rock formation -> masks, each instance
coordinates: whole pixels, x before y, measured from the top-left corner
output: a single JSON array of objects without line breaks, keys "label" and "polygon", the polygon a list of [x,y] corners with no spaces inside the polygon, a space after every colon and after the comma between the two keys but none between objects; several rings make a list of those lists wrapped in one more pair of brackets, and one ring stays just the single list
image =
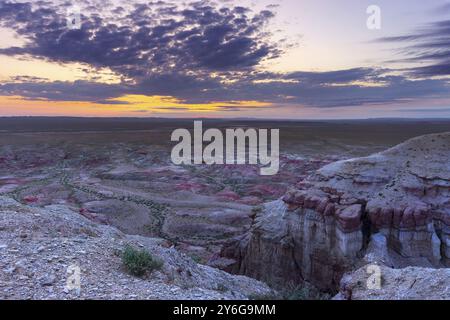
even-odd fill
[{"label": "rock formation", "polygon": [[380,265],[378,270],[381,282],[378,287],[373,275],[374,268],[372,264],[361,268],[344,276],[341,282],[340,293],[333,298],[336,300],[450,300],[450,268],[436,269],[413,267],[409,267],[401,269],[394,269]]},{"label": "rock formation", "polygon": [[[168,245],[166,240],[161,239],[127,235],[110,226],[95,223],[65,205],[53,205],[42,208],[23,205],[10,198],[0,196],[0,299],[174,299],[193,299],[197,300],[210,299],[246,299],[253,295],[267,295],[273,293],[266,285],[256,280],[241,276],[236,276],[195,262]],[[164,263],[160,271],[156,271],[144,279],[133,277],[125,272],[119,254],[126,244],[145,249]],[[80,289],[68,286],[75,268],[79,268]]]},{"label": "rock formation", "polygon": [[378,260],[391,267],[398,268],[410,265],[426,267],[440,267],[449,266],[450,260],[450,133],[418,137],[383,152],[366,157],[336,162],[322,168],[302,182],[297,189],[289,191],[282,199],[265,205],[257,216],[249,233],[227,246],[223,251],[223,255],[237,262],[228,266],[229,271],[248,275],[279,286],[291,282],[309,281],[323,289],[336,290],[343,274],[362,264],[364,256]]}]

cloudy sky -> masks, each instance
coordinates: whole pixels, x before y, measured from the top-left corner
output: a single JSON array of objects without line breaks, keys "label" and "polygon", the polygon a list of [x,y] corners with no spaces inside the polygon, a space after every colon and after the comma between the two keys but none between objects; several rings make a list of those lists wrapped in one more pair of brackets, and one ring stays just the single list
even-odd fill
[{"label": "cloudy sky", "polygon": [[[236,117],[326,119],[388,117],[450,117],[450,3],[446,0],[270,0],[186,1],[46,0],[40,1],[0,0],[0,116],[21,115],[116,116],[141,117]],[[381,29],[368,28],[367,21],[371,14],[366,11],[371,4],[381,8]]]}]

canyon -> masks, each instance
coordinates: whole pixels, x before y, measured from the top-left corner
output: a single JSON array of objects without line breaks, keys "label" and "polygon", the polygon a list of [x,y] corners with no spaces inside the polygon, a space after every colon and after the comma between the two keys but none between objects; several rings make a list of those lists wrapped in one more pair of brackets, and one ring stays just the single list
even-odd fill
[{"label": "canyon", "polygon": [[227,269],[233,273],[245,274],[274,285],[305,281],[310,282],[325,290],[338,290],[342,276],[347,272],[369,263],[379,263],[396,269],[412,266],[427,268],[444,268],[450,265],[450,133],[445,133],[415,138],[385,151],[366,157],[340,161],[324,166],[287,192],[281,199],[265,204],[248,233],[232,242],[223,250],[223,254],[236,262]]},{"label": "canyon", "polygon": [[[170,135],[176,128],[192,126],[192,121],[176,120],[44,119],[0,119],[3,130],[0,136],[0,262],[0,295],[4,298],[108,298],[145,299],[169,298],[206,299],[210,298],[239,299],[276,295],[266,284],[279,292],[294,287],[313,286],[329,296],[345,299],[393,297],[395,286],[389,285],[376,292],[365,291],[359,284],[364,278],[366,266],[377,265],[391,279],[401,278],[401,270],[426,291],[422,279],[432,273],[438,274],[437,288],[448,286],[449,240],[449,137],[450,125],[448,121],[370,121],[326,122],[204,121],[205,128],[280,128],[280,162],[278,175],[261,177],[258,165],[174,165],[170,158]],[[146,280],[135,279],[124,273],[116,254],[128,243],[145,248],[165,261],[165,269]],[[78,297],[64,291],[66,268],[77,262],[86,276],[87,290]],[[199,276],[192,280],[189,274],[177,273],[181,268]],[[113,282],[123,283],[127,290],[116,289]],[[245,289],[236,284],[240,281],[246,282]],[[51,278],[44,277],[49,269]],[[398,297],[414,298],[405,294]]]}]

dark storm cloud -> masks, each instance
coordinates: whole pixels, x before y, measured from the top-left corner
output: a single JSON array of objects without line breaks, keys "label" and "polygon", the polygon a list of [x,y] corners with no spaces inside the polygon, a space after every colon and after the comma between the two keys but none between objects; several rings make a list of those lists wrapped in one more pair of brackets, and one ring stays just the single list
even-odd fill
[{"label": "dark storm cloud", "polygon": [[400,112],[419,113],[446,113],[450,112],[450,108],[423,108],[419,109],[401,109],[395,110]]},{"label": "dark storm cloud", "polygon": [[42,99],[54,101],[89,101],[100,102],[103,100],[119,96],[130,89],[124,85],[112,85],[85,81],[65,82],[61,81],[47,82],[17,82],[0,84],[0,94],[7,95],[13,95],[22,96],[28,99]]},{"label": "dark storm cloud", "polygon": [[[223,84],[214,79],[199,80],[187,77],[178,82],[166,81],[156,77],[151,83],[139,84],[135,89],[144,94],[150,91],[153,95],[160,91],[165,95],[174,95],[190,103],[200,103],[218,101],[254,100],[278,104],[291,103],[317,107],[335,107],[396,102],[400,102],[410,99],[444,96],[450,97],[450,86],[446,81],[427,79],[412,81],[402,76],[391,76],[386,74],[389,70],[366,68],[359,68],[330,72],[299,72],[284,74],[265,73],[249,75],[229,84]],[[162,86],[168,84],[166,88]]]},{"label": "dark storm cloud", "polygon": [[[227,96],[237,100],[242,92],[246,92],[257,100],[279,103],[285,102],[317,107],[334,107],[397,102],[424,97],[449,96],[450,86],[443,80],[426,80],[412,81],[400,76],[395,77],[384,75],[381,70],[367,69],[359,79],[350,76],[355,74],[355,69],[339,71],[340,77],[335,72],[316,74],[312,73],[310,78],[304,74],[301,81],[293,82],[245,83],[238,83],[234,89],[230,89]],[[369,82],[362,85],[356,81]],[[344,81],[348,78],[350,82]]]},{"label": "dark storm cloud", "polygon": [[[450,75],[450,20],[446,20],[433,23],[420,29],[413,33],[407,35],[390,37],[379,39],[380,42],[386,42],[404,44],[402,52],[407,57],[396,61],[407,62],[419,62],[426,65],[409,69],[410,74],[417,77],[447,76]],[[441,7],[441,11],[450,11],[450,6]]]},{"label": "dark storm cloud", "polygon": [[[306,106],[326,108],[411,101],[415,99],[445,97],[450,98],[450,86],[446,81],[428,79],[412,81],[400,76],[395,77],[384,75],[381,70],[371,69],[365,69],[360,78],[355,77],[355,69],[336,72],[315,74],[306,73],[299,77],[298,73],[285,75],[265,73],[264,76],[255,76],[241,79],[233,83],[223,84],[215,79],[198,79],[194,76],[168,75],[160,75],[132,85],[120,84],[104,84],[84,81],[68,82],[31,82],[7,83],[0,86],[0,95],[19,95],[29,99],[46,99],[54,101],[88,101],[105,104],[122,103],[109,100],[127,94],[160,95],[177,97],[186,103],[204,103],[222,101],[233,101],[252,100],[271,103],[276,105],[289,104],[298,104]],[[364,86],[346,80],[357,81],[368,81],[378,85]],[[230,105],[224,105],[224,110],[237,109],[242,107]],[[285,78],[300,80],[285,82]],[[254,78],[268,82],[255,82]]]},{"label": "dark storm cloud", "polygon": [[336,84],[347,83],[355,81],[369,81],[376,78],[382,74],[383,70],[379,70],[370,68],[352,68],[354,69],[341,70],[337,71],[319,72],[295,72],[287,74],[282,78],[286,79],[297,80],[305,82],[312,84]]},{"label": "dark storm cloud", "polygon": [[[413,82],[406,76],[389,76],[390,70],[371,68],[355,68],[341,71],[276,73],[259,71],[257,67],[263,60],[278,57],[283,51],[283,47],[270,41],[264,27],[274,15],[270,9],[255,13],[247,8],[233,5],[222,7],[210,1],[191,2],[185,5],[171,3],[166,1],[137,3],[124,2],[119,6],[101,0],[88,0],[77,2],[82,6],[82,27],[78,30],[67,29],[65,12],[70,2],[35,2],[21,3],[0,0],[0,26],[11,28],[27,40],[26,46],[0,49],[0,54],[32,56],[41,59],[62,63],[77,62],[87,64],[87,70],[91,75],[98,68],[108,67],[122,77],[122,84],[104,84],[91,81],[59,82],[49,82],[44,79],[18,78],[0,85],[0,95],[18,95],[30,99],[46,99],[56,101],[88,101],[106,104],[113,103],[110,99],[130,94],[173,96],[187,103],[204,103],[222,101],[261,101],[276,104],[296,104],[315,107],[336,107],[397,102],[430,97],[448,97],[450,91],[447,81],[423,79]],[[422,56],[433,62],[428,66],[414,69],[414,74],[448,74],[448,45],[449,25],[444,22],[431,26],[429,30],[403,37],[387,38],[382,41],[414,42],[414,49],[424,46]],[[222,110],[237,110],[242,107],[224,104]],[[419,54],[407,59],[421,59]]]},{"label": "dark storm cloud", "polygon": [[40,7],[35,4],[8,2],[0,3],[0,25],[12,28],[19,34],[31,41],[22,48],[16,47],[1,49],[0,53],[11,55],[29,55],[59,62],[81,62],[96,67],[108,67],[117,72],[129,77],[140,77],[170,69],[174,72],[184,73],[188,71],[217,71],[249,68],[258,64],[264,59],[276,57],[281,51],[268,41],[262,30],[264,26],[273,16],[272,12],[265,10],[254,14],[243,7],[219,8],[212,7],[209,1],[192,2],[185,9],[168,3],[158,2],[135,4],[129,12],[119,6],[104,16],[98,14],[103,11],[95,6],[82,10],[81,29],[71,30],[67,28],[65,6],[42,2]]}]

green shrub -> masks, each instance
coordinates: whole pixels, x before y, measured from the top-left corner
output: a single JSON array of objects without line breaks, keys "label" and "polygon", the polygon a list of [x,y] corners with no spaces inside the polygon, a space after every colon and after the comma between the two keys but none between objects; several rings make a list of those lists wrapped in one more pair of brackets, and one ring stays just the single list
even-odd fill
[{"label": "green shrub", "polygon": [[127,272],[133,275],[138,277],[142,277],[148,273],[150,273],[155,270],[159,270],[162,268],[163,262],[158,259],[154,258],[147,250],[143,249],[139,250],[129,245],[127,245],[122,253],[122,262]]},{"label": "green shrub", "polygon": [[306,283],[302,286],[289,286],[282,292],[283,300],[330,300],[332,296],[327,293],[322,292],[313,286]]},{"label": "green shrub", "polygon": [[195,254],[191,254],[189,255],[192,260],[196,263],[198,264],[202,264],[203,260],[201,257]]},{"label": "green shrub", "polygon": [[221,292],[225,292],[229,291],[229,288],[224,284],[220,283],[219,285],[218,283],[217,290],[217,291]]},{"label": "green shrub", "polygon": [[302,285],[295,285],[291,284],[286,286],[281,290],[277,292],[273,292],[265,295],[253,295],[249,297],[252,300],[329,300],[333,297],[330,294],[319,291],[318,289],[309,284],[306,283]]}]

